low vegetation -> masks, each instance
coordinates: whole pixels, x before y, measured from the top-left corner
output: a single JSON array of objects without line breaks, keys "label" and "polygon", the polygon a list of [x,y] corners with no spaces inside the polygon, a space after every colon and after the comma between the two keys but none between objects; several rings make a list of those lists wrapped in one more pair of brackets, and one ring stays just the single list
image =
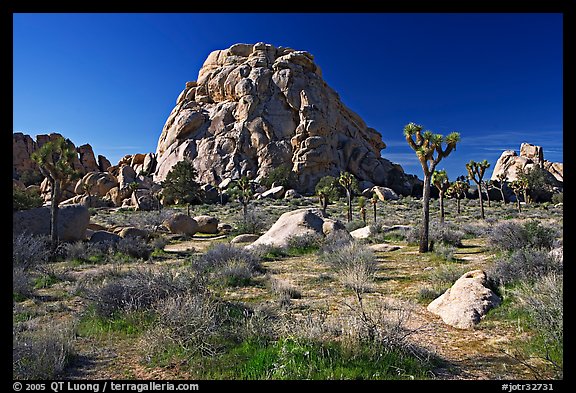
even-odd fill
[{"label": "low vegetation", "polygon": [[[168,235],[157,228],[169,214],[189,208],[176,206],[153,212],[95,210],[91,220],[104,226],[131,225],[151,231],[150,239],[128,238],[110,244],[70,243],[59,246],[56,259],[50,257],[50,239],[28,235],[13,236],[13,377],[19,379],[65,379],[82,368],[80,359],[87,354],[114,352],[109,368],[99,370],[99,377],[131,378],[134,367],[143,375],[179,379],[437,379],[461,377],[456,369],[482,367],[486,378],[563,378],[563,313],[562,206],[532,203],[519,213],[513,206],[495,200],[485,211],[485,220],[477,220],[478,202],[462,198],[458,214],[455,199],[444,199],[444,223],[440,222],[439,204],[430,204],[429,252],[419,254],[421,201],[410,197],[375,204],[377,222],[368,217],[372,235],[366,240],[355,240],[340,230],[324,235],[290,237],[288,247],[249,250],[229,243],[238,233],[264,233],[282,213],[301,207],[318,207],[318,199],[305,197],[296,201],[251,199],[244,217],[242,200],[231,200],[227,205],[191,205],[191,214],[210,214],[234,226],[228,237],[212,240]],[[504,299],[501,306],[491,311],[478,327],[494,344],[488,345],[472,331],[450,331],[451,346],[444,345],[449,329],[425,310],[426,305],[450,287],[463,273],[478,268],[485,269],[494,290]],[[346,197],[329,194],[324,207],[329,216],[346,223],[350,205]],[[353,215],[347,229],[365,226],[358,199],[351,199]],[[503,372],[495,353],[504,355],[513,366]],[[383,243],[400,248],[394,251],[375,251],[369,247]],[[483,362],[465,362],[472,355]]]}]

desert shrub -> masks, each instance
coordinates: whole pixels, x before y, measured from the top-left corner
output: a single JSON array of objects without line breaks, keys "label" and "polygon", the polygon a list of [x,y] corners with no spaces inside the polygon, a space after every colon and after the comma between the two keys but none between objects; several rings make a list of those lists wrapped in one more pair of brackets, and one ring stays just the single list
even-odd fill
[{"label": "desert shrub", "polygon": [[194,268],[211,276],[217,282],[222,282],[228,285],[235,286],[248,284],[251,277],[257,273],[262,272],[262,268],[260,261],[259,253],[255,252],[227,243],[220,243],[211,248],[204,254],[193,262]]},{"label": "desert shrub", "polygon": [[300,255],[310,253],[318,250],[323,244],[325,239],[323,235],[316,233],[310,234],[293,235],[288,238],[288,255]]},{"label": "desert shrub", "polygon": [[13,266],[17,266],[25,270],[31,269],[35,266],[47,262],[50,256],[49,238],[46,236],[38,236],[25,233],[17,235],[13,235]]},{"label": "desert shrub", "polygon": [[[471,222],[464,222],[460,227],[461,231],[464,233],[464,237],[469,238],[475,238],[482,237],[486,236],[489,232],[491,228],[490,226],[480,225],[482,224]],[[490,216],[485,221],[489,223]]]},{"label": "desert shrub", "polygon": [[553,204],[563,203],[563,192],[559,193],[557,193],[553,194],[551,199]]},{"label": "desert shrub", "polygon": [[150,242],[150,246],[151,246],[153,250],[164,250],[164,248],[168,243],[167,239],[165,237],[161,236],[154,236]]},{"label": "desert shrub", "polygon": [[515,222],[504,222],[494,226],[488,237],[489,242],[492,247],[498,250],[507,251],[513,251],[519,248],[530,247],[540,249],[551,249],[557,236],[559,235],[556,229],[550,227],[542,226],[541,223],[535,220],[522,224]]},{"label": "desert shrub", "polygon": [[237,223],[234,232],[235,235],[244,234],[260,234],[266,231],[271,225],[269,221],[269,216],[259,211],[253,209],[249,210],[245,218],[242,216],[237,217],[235,221]]},{"label": "desert shrub", "polygon": [[496,260],[494,264],[488,272],[488,276],[495,287],[521,281],[532,282],[540,277],[553,273],[561,273],[563,269],[562,263],[552,256],[548,251],[529,248],[524,248],[513,251],[511,254],[502,256]]},{"label": "desert shrub", "polygon": [[290,305],[292,299],[297,299],[301,298],[301,292],[294,286],[287,281],[270,277],[269,281],[271,290],[278,298],[279,303],[281,307],[286,307]]},{"label": "desert shrub", "polygon": [[32,286],[32,279],[30,273],[22,268],[23,267],[15,266],[13,268],[13,297],[14,301],[20,301],[30,297],[33,293]]},{"label": "desert shrub", "polygon": [[[429,241],[436,243],[434,244],[441,243],[458,247],[462,246],[462,240],[465,235],[461,230],[455,229],[453,225],[446,223],[442,224],[437,221],[431,221],[429,228]],[[406,232],[406,240],[409,245],[415,245],[419,244],[421,231],[422,229],[421,223],[417,223]]]},{"label": "desert shrub", "polygon": [[74,261],[83,262],[81,263],[90,262],[92,263],[97,262],[105,262],[109,250],[114,246],[110,243],[107,244],[103,242],[99,243],[93,243],[79,241],[75,242],[67,243],[63,245],[65,258]]},{"label": "desert shrub", "polygon": [[13,211],[17,211],[30,209],[34,208],[41,207],[43,203],[43,199],[41,197],[37,192],[24,189],[24,190],[13,186]]},{"label": "desert shrub", "polygon": [[146,229],[152,231],[162,225],[164,221],[180,210],[167,208],[159,211],[136,211],[126,215],[125,226],[133,226],[142,229]]},{"label": "desert shrub", "polygon": [[330,253],[337,250],[349,245],[353,242],[353,238],[349,234],[347,231],[338,230],[329,233],[325,238],[323,244],[320,248],[320,253]]},{"label": "desert shrub", "polygon": [[221,304],[205,294],[191,293],[183,293],[179,295],[168,297],[158,302],[154,308],[157,316],[156,325],[147,335],[145,339],[151,347],[150,349],[153,354],[160,352],[170,346],[175,346],[183,349],[190,355],[197,353],[204,355],[215,355],[218,348],[216,339],[222,334],[221,329],[223,322]]},{"label": "desert shrub", "polygon": [[141,259],[148,260],[153,249],[144,239],[137,237],[127,237],[121,239],[116,243],[115,247],[116,251],[127,255],[131,257]]},{"label": "desert shrub", "polygon": [[74,338],[74,327],[70,324],[62,324],[50,323],[39,330],[20,331],[13,329],[13,379],[26,380],[36,380],[57,379],[61,374],[68,362],[72,353],[72,346]]},{"label": "desert shrub", "polygon": [[204,289],[202,280],[198,277],[187,274],[175,274],[169,271],[154,272],[150,270],[138,269],[110,281],[105,281],[102,285],[91,288],[87,288],[84,296],[94,301],[96,315],[100,317],[110,317],[119,312],[124,312],[148,310],[157,302],[165,298],[188,292],[200,292]]},{"label": "desert shrub", "polygon": [[376,269],[376,259],[372,250],[365,246],[354,242],[351,243],[339,249],[321,254],[320,260],[332,266],[338,273],[339,280],[347,287],[358,293],[368,292],[371,288],[371,284],[373,280]]},{"label": "desert shrub", "polygon": [[462,246],[462,240],[464,236],[463,232],[457,229],[452,225],[447,222],[443,224],[437,221],[431,221],[429,231],[429,238],[436,243],[442,243],[458,247]]},{"label": "desert shrub", "polygon": [[436,299],[438,297],[444,293],[445,291],[444,289],[432,288],[427,286],[419,289],[418,298],[423,301],[427,301]]},{"label": "desert shrub", "polygon": [[447,261],[454,261],[455,259],[454,254],[456,250],[456,248],[452,245],[441,242],[442,243],[435,244],[433,250],[434,254],[438,256]]},{"label": "desert shrub", "polygon": [[563,276],[560,274],[552,273],[541,277],[532,285],[524,283],[515,290],[514,293],[519,301],[522,308],[528,312],[531,328],[535,330],[542,342],[541,346],[537,347],[537,355],[551,363],[556,374],[556,377],[562,378],[563,364]]},{"label": "desert shrub", "polygon": [[354,221],[347,222],[345,225],[347,231],[350,232],[363,227],[366,226],[364,222],[361,220],[352,220]]},{"label": "desert shrub", "polygon": [[296,188],[298,180],[296,174],[291,170],[291,166],[287,165],[282,165],[273,169],[264,177],[260,180],[260,184],[268,188],[271,188],[273,184],[277,186],[283,186],[287,189]]},{"label": "desert shrub", "polygon": [[434,284],[445,287],[446,289],[449,287],[466,272],[466,268],[457,264],[443,264],[431,270],[428,274],[428,279]]}]

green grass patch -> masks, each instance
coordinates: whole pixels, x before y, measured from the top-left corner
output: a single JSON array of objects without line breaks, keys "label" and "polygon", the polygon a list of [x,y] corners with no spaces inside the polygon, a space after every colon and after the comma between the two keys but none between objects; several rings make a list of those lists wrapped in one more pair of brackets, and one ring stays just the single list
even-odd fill
[{"label": "green grass patch", "polygon": [[[338,342],[317,342],[288,338],[284,338],[274,342],[265,342],[257,340],[247,340],[235,345],[220,355],[208,357],[195,356],[187,359],[190,369],[196,378],[205,379],[273,380],[302,380],[306,379],[321,380],[382,380],[425,379],[429,378],[429,372],[433,367],[432,363],[423,362],[400,351],[386,350],[379,351],[368,345],[364,345],[354,350],[346,349]],[[165,365],[188,357],[183,348],[173,347],[166,349],[153,360],[154,365]]]},{"label": "green grass patch", "polygon": [[43,274],[33,280],[33,285],[34,289],[42,289],[51,287],[53,284],[63,281],[57,277],[53,275],[47,274]]},{"label": "green grass patch", "polygon": [[116,334],[122,336],[134,336],[140,334],[150,327],[155,317],[150,313],[138,311],[139,312],[130,312],[124,313],[120,312],[108,318],[101,317],[96,314],[94,307],[90,307],[86,313],[81,317],[77,329],[77,335],[87,337],[99,336],[109,334]]}]

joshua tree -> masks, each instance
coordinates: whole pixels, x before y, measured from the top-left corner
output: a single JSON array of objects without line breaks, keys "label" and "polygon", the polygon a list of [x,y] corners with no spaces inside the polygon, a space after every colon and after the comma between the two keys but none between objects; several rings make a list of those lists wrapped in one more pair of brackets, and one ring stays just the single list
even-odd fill
[{"label": "joshua tree", "polygon": [[481,184],[482,188],[485,190],[486,194],[488,207],[491,207],[490,202],[490,198],[489,191],[494,188],[492,179],[487,181],[483,181]]},{"label": "joshua tree", "polygon": [[[199,203],[202,199],[202,191],[199,184],[196,181],[197,173],[191,162],[185,160],[177,162],[167,175],[165,180],[161,184],[163,197],[172,200],[176,200],[178,204],[183,203],[187,203],[187,212],[190,216],[190,203]],[[137,182],[136,185],[130,184],[130,188],[134,191],[137,185]]]},{"label": "joshua tree", "polygon": [[528,191],[530,188],[529,169],[525,172],[523,168],[519,167],[518,167],[516,171],[517,179],[520,181],[521,185],[521,189],[524,201],[527,205],[529,202],[529,198]]},{"label": "joshua tree", "polygon": [[377,204],[379,199],[376,193],[374,191],[372,197],[370,200],[373,206],[373,214],[374,222],[376,225],[377,217]]},{"label": "joshua tree", "polygon": [[92,193],[91,193],[94,186],[94,183],[92,183],[82,182],[82,188],[87,195],[88,197],[88,206],[91,207],[92,205]]},{"label": "joshua tree", "polygon": [[239,191],[238,197],[239,201],[243,206],[243,216],[244,224],[246,224],[249,203],[253,196],[252,184],[246,176],[242,176],[237,182],[237,184]]},{"label": "joshua tree", "polygon": [[440,215],[440,223],[444,223],[445,212],[444,211],[444,197],[447,191],[450,186],[450,183],[447,174],[445,170],[439,171],[434,171],[432,175],[432,182],[436,187],[439,191]]},{"label": "joshua tree", "polygon": [[465,198],[467,189],[468,190],[469,186],[467,178],[464,176],[459,176],[456,181],[452,183],[447,192],[448,195],[457,199],[457,212],[459,215],[461,211],[460,208],[460,200]]},{"label": "joshua tree", "polygon": [[358,199],[358,204],[361,217],[364,223],[365,226],[366,224],[366,198],[362,196],[361,195]]},{"label": "joshua tree", "polygon": [[500,191],[503,203],[506,204],[507,202],[504,193],[504,189],[506,185],[506,175],[503,173],[499,173],[496,177],[497,181],[492,181],[492,187]]},{"label": "joshua tree", "polygon": [[347,198],[347,203],[348,207],[347,218],[348,222],[352,222],[352,195],[353,189],[356,183],[356,180],[352,174],[348,172],[344,172],[340,174],[339,180],[339,184],[345,189]]},{"label": "joshua tree", "polygon": [[[139,184],[135,181],[132,182],[127,185],[131,192],[132,197],[133,196],[136,203],[136,210],[140,210],[140,206],[136,192],[139,188]],[[189,208],[189,203],[188,206],[188,215],[190,215]]]},{"label": "joshua tree", "polygon": [[[429,251],[428,237],[429,231],[429,204],[430,196],[431,176],[439,162],[450,154],[455,148],[460,139],[460,134],[456,132],[451,133],[445,137],[439,134],[434,134],[430,131],[426,131],[422,134],[422,126],[410,123],[404,127],[404,135],[409,146],[415,151],[423,170],[424,175],[423,198],[422,202],[423,206],[423,211],[422,228],[419,247],[419,252],[422,253]],[[446,149],[442,148],[442,142],[446,142]]]},{"label": "joshua tree", "polygon": [[520,195],[526,191],[527,187],[527,181],[522,179],[518,179],[509,183],[509,187],[511,188],[515,195],[516,199],[518,212],[521,213]]},{"label": "joshua tree", "polygon": [[338,181],[335,177],[331,176],[325,176],[319,180],[315,188],[316,195],[319,197],[319,201],[322,212],[326,215],[326,210],[330,200],[334,199],[338,197],[338,190],[337,192],[338,185]]},{"label": "joshua tree", "polygon": [[485,218],[481,183],[486,170],[490,165],[486,159],[480,162],[476,162],[472,160],[465,165],[468,171],[468,178],[476,183],[478,191],[481,210],[481,218],[483,219]]},{"label": "joshua tree", "polygon": [[77,153],[70,140],[60,137],[52,141],[45,143],[41,148],[32,153],[31,157],[38,165],[42,174],[47,178],[51,188],[51,220],[50,231],[52,252],[56,250],[58,243],[58,217],[59,205],[62,199],[63,192],[70,182],[80,175],[73,167],[73,162],[77,157]]}]

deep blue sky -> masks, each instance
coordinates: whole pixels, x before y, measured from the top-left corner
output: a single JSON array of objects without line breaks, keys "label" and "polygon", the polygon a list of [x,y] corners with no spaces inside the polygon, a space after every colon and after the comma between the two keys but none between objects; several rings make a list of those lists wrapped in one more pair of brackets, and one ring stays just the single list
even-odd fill
[{"label": "deep blue sky", "polygon": [[265,42],[313,53],[327,83],[340,94],[342,101],[382,134],[388,147],[381,152],[383,156],[402,165],[406,172],[423,176],[414,152],[407,146],[402,134],[403,126],[412,120],[437,133],[460,132],[462,139],[457,151],[441,162],[438,169],[446,168],[451,180],[464,173],[466,161],[487,159],[493,166],[503,150],[518,150],[523,141],[543,146],[546,160],[563,162],[562,91],[562,14],[385,14],[223,14],[14,14],[13,49],[14,90],[13,131],[34,135],[58,131],[78,145],[90,142],[96,154],[104,154],[114,165],[125,154],[154,152],[163,126],[186,81],[196,80],[200,68],[209,52],[239,43]]}]

